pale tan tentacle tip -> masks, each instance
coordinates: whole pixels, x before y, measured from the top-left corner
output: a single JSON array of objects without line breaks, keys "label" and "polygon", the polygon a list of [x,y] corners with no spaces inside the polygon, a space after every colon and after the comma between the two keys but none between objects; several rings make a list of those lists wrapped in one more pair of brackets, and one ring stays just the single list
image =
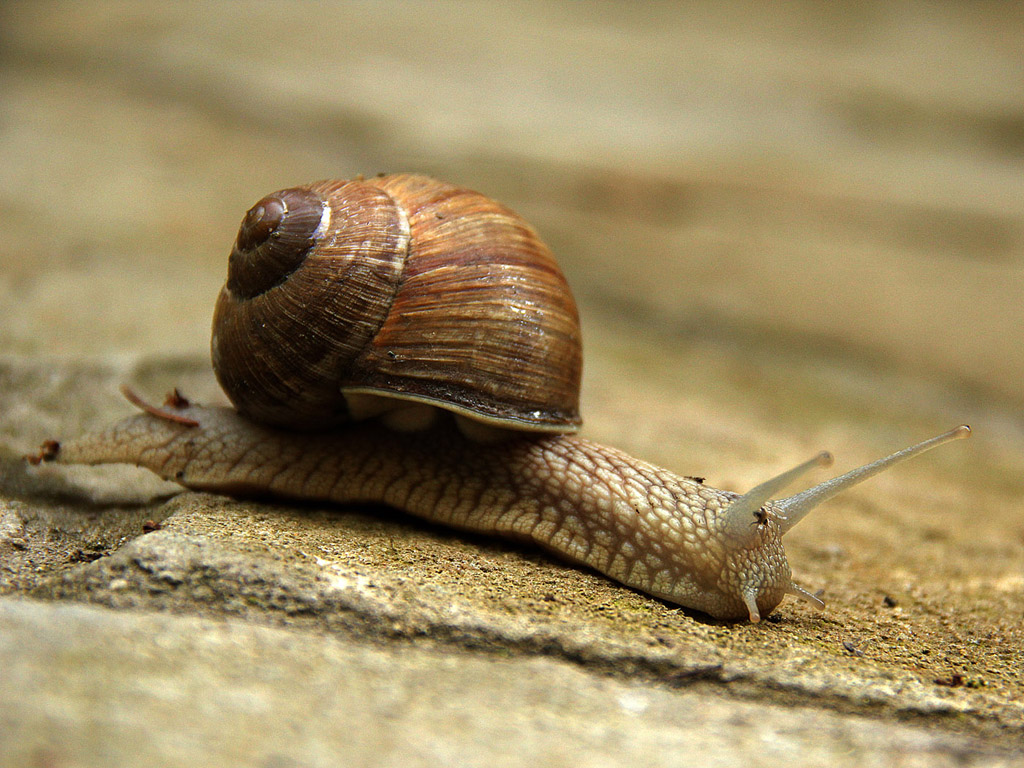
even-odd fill
[{"label": "pale tan tentacle tip", "polygon": [[824,593],[822,589],[815,593],[812,593],[792,582],[786,590],[786,593],[809,602],[817,608],[822,610],[825,606],[825,602],[820,597]]},{"label": "pale tan tentacle tip", "polygon": [[756,602],[756,593],[750,592],[744,592],[743,597],[744,603],[748,611],[749,621],[754,624],[759,623],[761,618]]}]

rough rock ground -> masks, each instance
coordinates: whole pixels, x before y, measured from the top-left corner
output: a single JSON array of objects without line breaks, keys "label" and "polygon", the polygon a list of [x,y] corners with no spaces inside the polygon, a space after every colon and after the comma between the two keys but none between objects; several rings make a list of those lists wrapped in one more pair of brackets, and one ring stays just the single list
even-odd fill
[{"label": "rough rock ground", "polygon": [[[916,3],[830,7],[649,4],[646,15],[599,4],[514,4],[346,5],[283,18],[266,5],[233,6],[5,3],[0,28],[0,212],[0,671],[0,763],[13,765],[210,764],[574,764],[994,765],[1024,763],[1024,469],[1022,304],[1024,251],[1021,8],[1014,4],[961,7]],[[127,381],[154,398],[175,384],[202,402],[219,399],[203,349],[228,246],[243,210],[265,191],[302,180],[380,170],[423,170],[488,191],[526,214],[553,244],[581,300],[587,346],[584,403],[587,435],[722,487],[742,490],[826,447],[837,454],[837,472],[967,420],[976,434],[830,501],[786,540],[797,580],[827,597],[825,612],[787,601],[761,626],[719,624],[624,589],[534,550],[429,527],[388,510],[299,508],[174,492],[129,470],[29,471],[19,457],[45,438],[70,435],[128,412],[116,389]]]},{"label": "rough rock ground", "polygon": [[466,655],[417,646],[396,649],[248,622],[140,612],[131,614],[78,605],[4,601],[0,606],[0,649],[19,663],[9,671],[8,685],[20,692],[17,716],[8,709],[0,717],[5,733],[3,756],[8,765],[186,765],[195,764],[306,765],[623,765],[680,765],[698,751],[703,765],[733,766],[757,749],[757,762],[802,765],[990,765],[1000,754],[967,738],[901,723],[880,724],[875,718],[825,711],[815,706],[773,706],[757,700],[736,700],[704,685],[673,688],[588,673],[585,669],[543,656]]},{"label": "rough rock ground", "polygon": [[[951,597],[946,587],[951,571],[926,566],[929,531],[920,532],[920,565],[881,542],[885,556],[825,537],[790,548],[795,567],[805,583],[827,586],[831,605],[822,613],[788,601],[761,626],[712,622],[554,561],[541,551],[430,527],[388,510],[299,508],[190,493],[166,496],[172,488],[136,470],[32,469],[8,452],[2,466],[3,590],[5,700],[21,703],[5,709],[4,759],[94,765],[133,759],[182,764],[200,756],[227,762],[233,754],[264,764],[328,765],[331,759],[427,763],[446,753],[464,761],[616,764],[644,754],[648,764],[680,764],[680,754],[713,742],[720,765],[777,758],[799,765],[834,764],[984,764],[1018,756],[1024,716],[1020,703],[1019,626],[1013,590],[977,578]],[[8,362],[3,383],[19,378],[25,425],[48,422],[46,398],[32,400],[59,368]],[[78,402],[133,372],[104,365],[68,373],[57,397]],[[84,425],[113,418],[117,402],[80,416]],[[996,541],[975,543],[998,572]],[[202,364],[192,376],[178,374],[202,389]],[[362,735],[352,741],[335,716]],[[158,722],[160,737],[138,740]],[[894,530],[868,538],[915,535]],[[904,493],[923,493],[909,480]]]}]

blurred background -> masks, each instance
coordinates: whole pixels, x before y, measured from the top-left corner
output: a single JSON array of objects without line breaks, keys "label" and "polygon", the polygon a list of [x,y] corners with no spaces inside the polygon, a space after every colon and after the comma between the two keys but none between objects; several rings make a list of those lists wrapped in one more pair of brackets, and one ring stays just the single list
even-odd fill
[{"label": "blurred background", "polygon": [[[238,223],[248,206],[271,190],[320,178],[393,171],[421,171],[489,193],[529,218],[553,247],[579,298],[588,346],[584,413],[600,435],[656,444],[653,434],[743,413],[708,442],[789,419],[784,429],[799,434],[801,422],[914,415],[945,426],[980,417],[1007,446],[1020,444],[1024,375],[1024,173],[1024,7],[1020,3],[870,2],[392,2],[207,2],[4,2],[0,17],[0,351],[9,355],[107,359],[133,355],[205,357],[213,304]],[[629,415],[679,396],[683,412],[641,419]]]}]

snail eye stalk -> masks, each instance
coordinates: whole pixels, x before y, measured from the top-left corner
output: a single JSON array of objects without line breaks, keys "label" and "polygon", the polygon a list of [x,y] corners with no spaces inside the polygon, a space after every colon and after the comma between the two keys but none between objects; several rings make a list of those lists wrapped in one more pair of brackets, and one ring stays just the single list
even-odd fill
[{"label": "snail eye stalk", "polygon": [[780,524],[783,535],[788,532],[817,506],[845,490],[893,466],[934,448],[954,440],[968,437],[971,431],[968,425],[961,425],[947,432],[841,475],[788,498],[775,501],[774,505],[780,514]]}]

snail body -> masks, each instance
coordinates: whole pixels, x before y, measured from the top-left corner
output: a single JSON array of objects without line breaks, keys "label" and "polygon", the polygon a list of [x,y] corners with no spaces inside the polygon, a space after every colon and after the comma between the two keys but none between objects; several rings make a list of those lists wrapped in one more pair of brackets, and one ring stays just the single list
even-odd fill
[{"label": "snail body", "polygon": [[761,620],[789,593],[822,605],[820,599],[793,583],[781,538],[817,504],[900,461],[970,432],[963,426],[792,496],[774,502],[769,497],[812,467],[827,464],[831,457],[824,453],[741,496],[665,470],[611,448],[574,435],[529,435],[481,445],[444,420],[422,431],[397,432],[366,421],[328,432],[306,433],[261,426],[228,408],[202,407],[174,398],[162,408],[150,407],[105,429],[59,444],[49,442],[33,460],[80,464],[130,463],[191,489],[238,496],[339,503],[368,502],[389,505],[430,521],[461,529],[536,543],[570,562],[586,565],[630,587],[718,618]]},{"label": "snail body", "polygon": [[[214,313],[213,356],[215,371],[237,410],[196,406],[176,396],[159,408],[130,397],[144,412],[62,444],[48,442],[32,462],[134,463],[189,488],[228,494],[339,503],[380,502],[447,526],[534,542],[574,563],[586,565],[628,586],[718,618],[761,620],[789,593],[824,605],[792,580],[781,538],[817,504],[900,461],[970,432],[965,425],[782,500],[773,497],[808,470],[832,462],[825,452],[742,495],[710,487],[572,434],[579,426],[580,341],[576,309],[561,271],[531,228],[511,212],[475,193],[421,177],[400,175],[363,182],[324,182],[268,195],[247,213],[230,259],[228,280]],[[439,310],[446,297],[454,302],[454,321]],[[318,326],[303,313],[327,314],[326,326]],[[376,301],[384,303],[364,316],[357,313]],[[340,318],[355,312],[351,328]],[[350,217],[354,233],[341,226]]]},{"label": "snail body", "polygon": [[336,431],[310,434],[262,427],[228,409],[187,405],[167,412],[197,422],[194,427],[146,413],[131,416],[109,430],[61,444],[59,460],[74,463],[135,463],[194,490],[241,496],[273,497],[324,503],[382,503],[445,526],[535,543],[574,563],[587,565],[624,584],[710,614],[730,618],[749,616],[742,590],[756,594],[757,615],[766,615],[790,588],[789,573],[776,524],[764,524],[756,534],[758,551],[733,551],[715,544],[722,538],[718,516],[732,496],[581,438],[558,435],[515,438],[498,443],[475,444],[446,419],[426,430],[401,434],[372,423],[355,424]]}]

